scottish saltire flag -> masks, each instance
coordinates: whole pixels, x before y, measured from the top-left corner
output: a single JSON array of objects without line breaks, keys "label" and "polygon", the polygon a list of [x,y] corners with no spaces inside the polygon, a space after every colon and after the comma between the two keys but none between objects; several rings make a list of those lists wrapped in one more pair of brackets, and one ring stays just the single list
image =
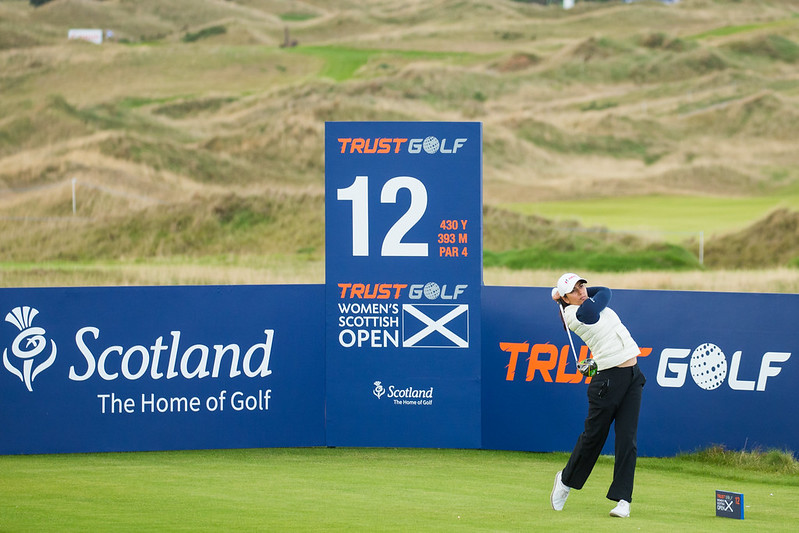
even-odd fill
[{"label": "scottish saltire flag", "polygon": [[469,308],[468,304],[402,304],[402,319],[403,347],[428,348],[469,348]]}]

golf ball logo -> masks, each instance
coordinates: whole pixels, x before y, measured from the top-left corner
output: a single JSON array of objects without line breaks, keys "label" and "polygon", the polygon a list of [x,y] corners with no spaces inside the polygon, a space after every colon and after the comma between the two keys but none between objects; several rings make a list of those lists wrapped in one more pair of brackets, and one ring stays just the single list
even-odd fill
[{"label": "golf ball logo", "polygon": [[433,282],[429,282],[423,287],[423,292],[424,296],[431,300],[438,298],[441,292],[440,287],[437,283]]},{"label": "golf ball logo", "polygon": [[690,359],[690,369],[691,375],[698,386],[706,390],[713,390],[719,387],[724,381],[727,375],[727,363],[725,355],[718,346],[710,343],[704,343],[696,348],[693,352]]},{"label": "golf ball logo", "polygon": [[440,147],[440,142],[436,137],[432,136],[427,136],[423,141],[423,149],[429,154],[434,154],[438,152]]},{"label": "golf ball logo", "polygon": [[49,355],[46,355],[47,341],[45,336],[46,332],[43,328],[32,326],[33,319],[39,314],[37,309],[26,306],[15,308],[6,315],[5,320],[18,328],[20,332],[13,341],[11,347],[11,353],[17,363],[16,366],[9,357],[8,348],[3,350],[3,364],[8,371],[19,378],[25,385],[28,391],[32,391],[32,384],[38,374],[53,364],[57,351],[55,342],[51,339],[51,349]]}]

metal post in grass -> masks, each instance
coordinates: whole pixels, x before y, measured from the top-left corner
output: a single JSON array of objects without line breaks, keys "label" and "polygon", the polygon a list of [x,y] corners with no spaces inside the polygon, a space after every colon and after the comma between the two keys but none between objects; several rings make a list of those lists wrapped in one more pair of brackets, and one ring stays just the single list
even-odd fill
[{"label": "metal post in grass", "polygon": [[704,258],[704,231],[700,231],[699,234],[699,260],[700,266],[703,266]]},{"label": "metal post in grass", "polygon": [[71,181],[72,181],[72,208],[73,216],[77,215],[76,214],[76,178],[73,177]]}]

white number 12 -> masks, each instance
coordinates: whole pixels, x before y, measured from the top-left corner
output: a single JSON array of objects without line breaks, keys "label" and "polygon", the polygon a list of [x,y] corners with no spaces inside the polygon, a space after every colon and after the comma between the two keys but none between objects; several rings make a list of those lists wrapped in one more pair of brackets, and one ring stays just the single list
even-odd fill
[{"label": "white number 12", "polygon": [[[398,176],[387,181],[381,191],[381,203],[396,203],[399,190],[406,189],[410,192],[411,201],[407,211],[397,220],[385,235],[381,251],[381,256],[428,256],[428,243],[410,243],[402,242],[403,238],[424,215],[427,205],[427,192],[423,183],[416,178],[408,176]],[[352,256],[369,256],[369,223],[368,176],[357,176],[349,187],[337,189],[337,200],[348,200],[352,202]]]}]

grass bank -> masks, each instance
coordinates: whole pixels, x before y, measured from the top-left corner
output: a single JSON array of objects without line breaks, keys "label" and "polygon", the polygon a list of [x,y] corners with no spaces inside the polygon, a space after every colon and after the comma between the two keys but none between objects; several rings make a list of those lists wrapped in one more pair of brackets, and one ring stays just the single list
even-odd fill
[{"label": "grass bank", "polygon": [[[232,261],[221,258],[216,262],[184,263],[174,261],[79,263],[72,262],[0,263],[0,287],[66,287],[101,286],[191,285],[322,284],[326,280],[323,260],[300,260],[294,257],[264,257],[245,262],[240,258]],[[593,284],[609,286],[615,289],[642,290],[674,290],[724,292],[799,293],[799,268],[775,268],[745,270],[597,272],[585,269],[579,272]],[[504,267],[488,267],[483,270],[485,285],[550,287],[563,272],[561,269],[514,270]]]}]

